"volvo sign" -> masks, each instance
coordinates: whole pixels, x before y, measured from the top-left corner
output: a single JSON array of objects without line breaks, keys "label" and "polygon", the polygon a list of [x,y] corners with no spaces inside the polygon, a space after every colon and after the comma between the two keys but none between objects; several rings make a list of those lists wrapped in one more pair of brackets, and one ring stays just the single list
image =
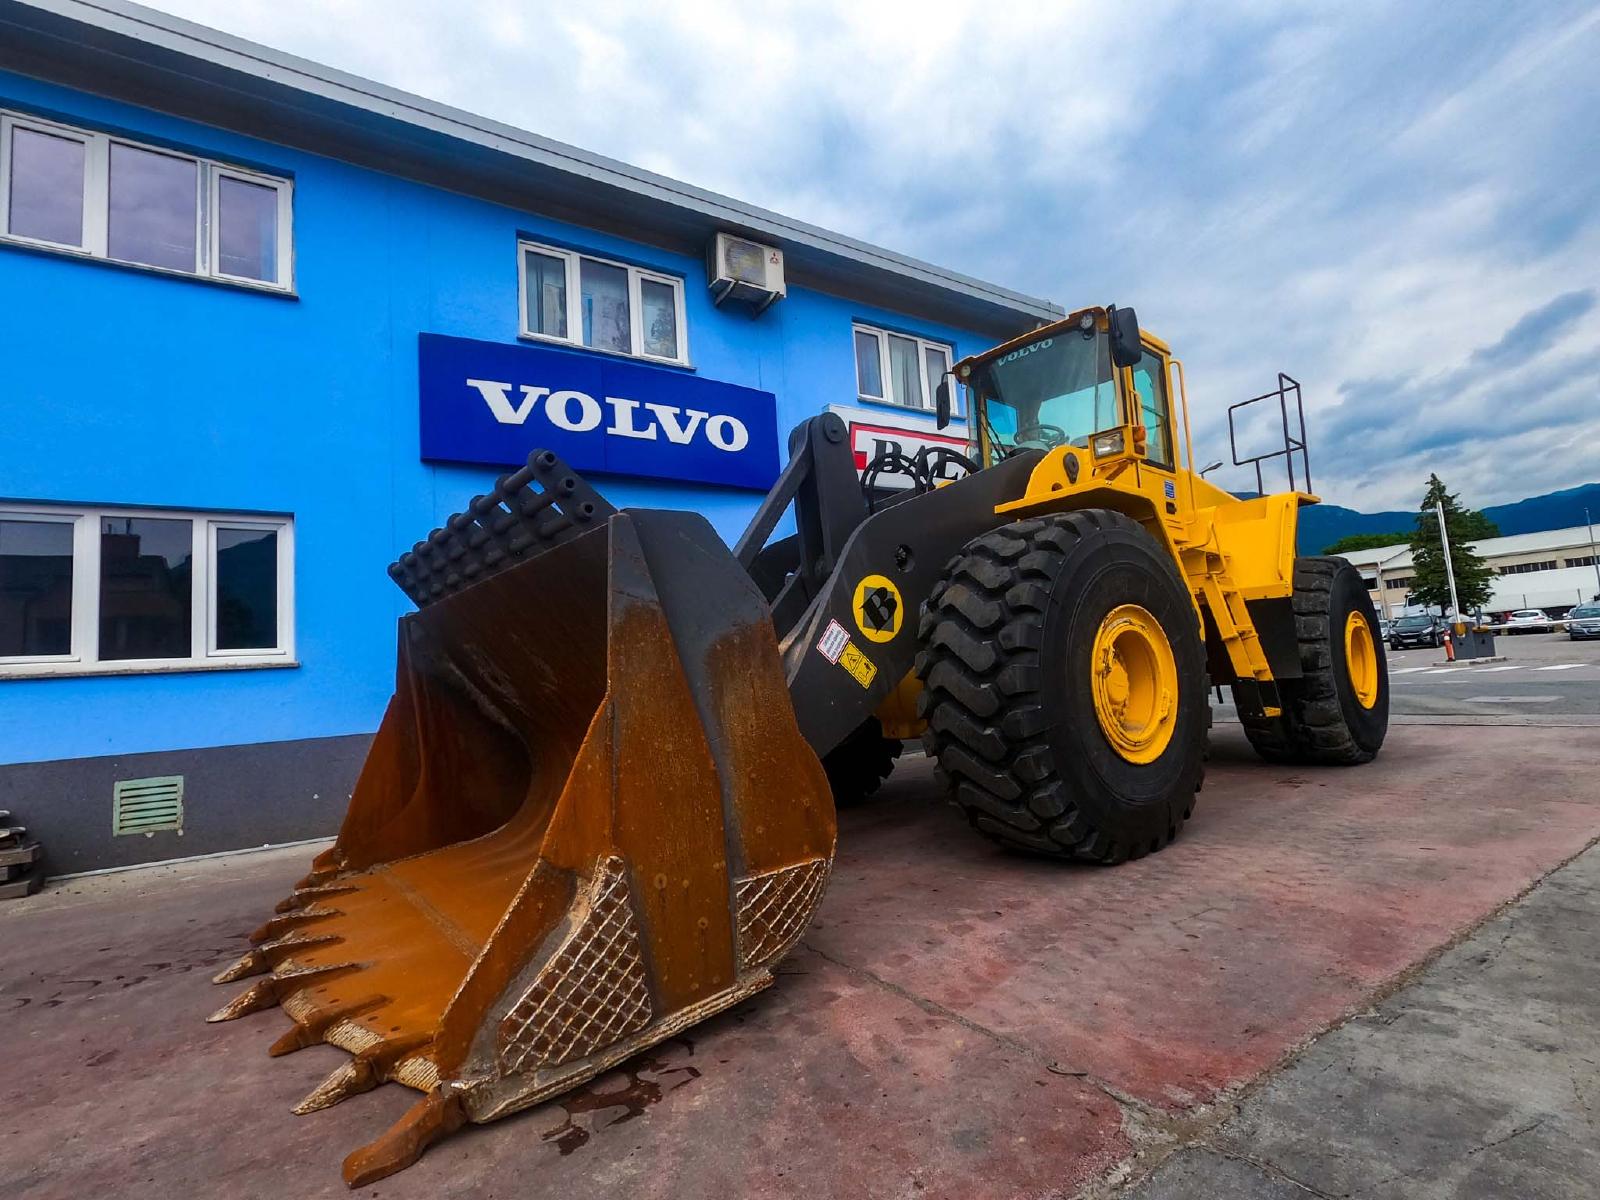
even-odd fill
[{"label": "volvo sign", "polygon": [[551,449],[576,468],[618,474],[767,489],[779,470],[775,398],[772,393],[702,378],[690,372],[578,352],[423,334],[419,338],[421,452],[423,459],[507,466],[520,465],[535,448]]}]

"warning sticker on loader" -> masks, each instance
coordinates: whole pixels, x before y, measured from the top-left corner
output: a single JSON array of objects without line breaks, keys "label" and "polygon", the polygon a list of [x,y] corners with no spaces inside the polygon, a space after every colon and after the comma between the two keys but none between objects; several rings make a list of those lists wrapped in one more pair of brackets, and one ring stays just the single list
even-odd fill
[{"label": "warning sticker on loader", "polygon": [[843,649],[839,662],[864,689],[869,688],[877,673],[877,668],[858,647],[848,641]]},{"label": "warning sticker on loader", "polygon": [[904,613],[904,604],[900,593],[894,582],[881,575],[873,574],[864,577],[855,587],[852,604],[855,621],[863,636],[872,642],[885,643],[891,641],[901,629]]},{"label": "warning sticker on loader", "polygon": [[818,652],[831,663],[837,664],[841,653],[849,643],[849,636],[845,629],[836,621],[831,619],[817,645]]}]

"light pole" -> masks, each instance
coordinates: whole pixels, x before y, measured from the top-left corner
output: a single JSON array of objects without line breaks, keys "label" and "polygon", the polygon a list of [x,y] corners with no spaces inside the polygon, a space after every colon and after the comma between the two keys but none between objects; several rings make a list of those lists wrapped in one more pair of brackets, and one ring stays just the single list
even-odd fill
[{"label": "light pole", "polygon": [[1436,503],[1436,511],[1451,600],[1451,609],[1454,614],[1458,633],[1461,632],[1462,620],[1458,601],[1452,560],[1442,501]]},{"label": "light pole", "polygon": [[1589,509],[1584,507],[1585,519],[1591,551],[1591,561],[1596,573],[1597,585],[1596,597],[1600,599],[1600,555],[1597,555],[1593,525],[1590,519]]}]

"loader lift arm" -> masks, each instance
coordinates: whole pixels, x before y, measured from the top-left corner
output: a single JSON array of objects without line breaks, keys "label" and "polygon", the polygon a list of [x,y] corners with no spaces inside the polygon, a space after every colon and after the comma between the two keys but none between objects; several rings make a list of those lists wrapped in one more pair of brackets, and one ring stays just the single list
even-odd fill
[{"label": "loader lift arm", "polygon": [[[826,412],[803,421],[790,435],[791,461],[736,544],[735,554],[768,597],[783,656],[793,707],[802,732],[819,757],[826,756],[876,711],[910,673],[917,650],[917,606],[964,543],[1004,522],[994,509],[1023,490],[1043,452],[1023,450],[992,467],[870,512],[841,419]],[[855,611],[858,590],[873,577],[887,581],[904,610],[892,632],[868,629]],[[816,647],[831,624],[837,624],[856,649],[854,675]],[[792,501],[798,532],[768,545],[766,541]]]}]

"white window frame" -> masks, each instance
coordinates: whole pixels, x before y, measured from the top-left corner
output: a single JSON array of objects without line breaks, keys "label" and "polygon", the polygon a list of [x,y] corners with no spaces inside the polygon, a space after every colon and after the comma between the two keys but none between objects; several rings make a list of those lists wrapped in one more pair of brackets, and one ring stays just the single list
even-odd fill
[{"label": "white window frame", "polygon": [[[292,189],[287,180],[217,163],[210,163],[206,178],[208,183],[204,209],[208,234],[206,252],[213,267],[211,275],[215,278],[243,285],[291,290],[292,280],[286,281],[293,260],[291,227],[292,219]],[[276,192],[277,213],[276,280],[270,282],[227,273],[222,269],[220,246],[220,206],[221,182],[225,178],[271,189]]]},{"label": "white window frame", "polygon": [[[684,280],[680,277],[597,255],[552,246],[520,238],[517,246],[519,336],[526,339],[568,346],[596,353],[679,366],[690,366]],[[586,261],[621,269],[627,273],[630,314],[630,350],[625,352],[587,345],[582,337],[581,262]],[[526,260],[529,251],[564,262],[566,299],[566,338],[532,330],[528,308]],[[678,355],[674,358],[644,353],[642,287],[644,280],[670,286],[674,297]]]},{"label": "white window frame", "polygon": [[[120,138],[104,138],[104,185],[99,194],[103,207],[96,224],[103,229],[104,256],[107,260],[183,276],[205,274],[206,255],[208,174],[205,161],[191,155],[133,142]],[[195,213],[193,225],[193,269],[173,268],[112,256],[109,247],[111,152],[114,145],[195,165]]]},{"label": "white window frame", "polygon": [[[860,363],[855,361],[858,400],[864,403],[882,405],[914,411],[935,412],[938,380],[927,378],[927,353],[932,350],[943,355],[946,374],[953,369],[954,349],[948,342],[925,338],[899,331],[853,322],[851,345],[853,360],[857,354],[855,336],[860,334],[875,338],[878,346],[879,383],[880,395],[874,396],[859,391]],[[905,404],[893,398],[890,383],[889,340],[891,336],[914,342],[917,347],[918,374],[922,394],[916,404]],[[957,419],[965,418],[957,394],[952,416]]]},{"label": "white window frame", "polygon": [[[121,507],[99,507],[0,502],[0,520],[71,523],[74,530],[70,653],[51,656],[0,656],[0,680],[26,677],[139,674],[264,667],[295,667],[294,562],[294,520],[291,516]],[[100,660],[98,647],[100,628],[101,523],[104,518],[184,520],[191,521],[191,655],[185,658]],[[277,533],[277,646],[267,649],[217,650],[216,537],[217,529],[249,529]]]},{"label": "white window frame", "polygon": [[[293,216],[293,183],[289,179],[243,168],[218,160],[102,132],[33,117],[25,113],[0,109],[0,243],[31,247],[79,257],[114,262],[170,276],[213,279],[233,285],[281,293],[294,292]],[[192,270],[170,268],[112,257],[108,249],[111,145],[115,144],[196,164],[195,237],[195,264]],[[83,246],[51,242],[9,233],[13,130],[19,128],[77,141],[84,145]],[[274,189],[277,195],[276,281],[266,281],[226,273],[220,269],[218,203],[219,181],[226,176]]]}]

